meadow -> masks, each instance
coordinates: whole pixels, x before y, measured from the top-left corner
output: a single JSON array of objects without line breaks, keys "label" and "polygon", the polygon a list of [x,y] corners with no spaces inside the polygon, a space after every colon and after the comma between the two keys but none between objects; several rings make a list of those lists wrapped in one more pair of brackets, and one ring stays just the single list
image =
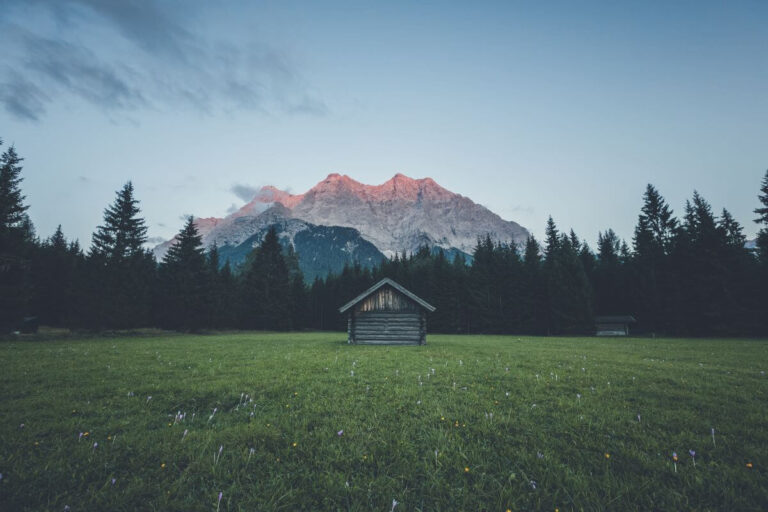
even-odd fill
[{"label": "meadow", "polygon": [[765,510],[768,506],[768,375],[768,340],[539,338],[511,336],[429,336],[427,346],[348,346],[342,333],[246,333],[203,335],[160,334],[149,336],[0,341],[0,510],[170,510],[187,511],[356,510],[401,511],[518,510]]}]

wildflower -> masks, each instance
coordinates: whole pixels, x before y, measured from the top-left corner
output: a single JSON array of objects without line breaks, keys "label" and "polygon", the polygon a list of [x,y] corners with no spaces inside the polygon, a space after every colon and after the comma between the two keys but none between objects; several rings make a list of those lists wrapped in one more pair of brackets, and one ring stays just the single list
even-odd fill
[{"label": "wildflower", "polygon": [[217,512],[218,512],[221,500],[223,496],[223,492],[221,490],[218,496],[217,507]]},{"label": "wildflower", "polygon": [[715,445],[716,447],[715,438],[715,429],[713,426],[711,429],[711,434],[714,447]]},{"label": "wildflower", "polygon": [[581,395],[582,394],[578,393],[575,395],[577,396],[577,400],[580,402]]},{"label": "wildflower", "polygon": [[530,479],[529,484],[534,491],[537,487],[537,485],[536,481]]},{"label": "wildflower", "polygon": [[19,427],[21,429],[23,429],[25,426],[24,422],[23,424],[22,422]]},{"label": "wildflower", "polygon": [[672,456],[674,467],[675,472],[677,472],[677,465],[678,457],[676,452],[674,452],[673,451]]},{"label": "wildflower", "polygon": [[152,396],[148,396],[147,399],[147,404],[152,398]]},{"label": "wildflower", "polygon": [[753,464],[751,462],[747,462],[746,465],[746,467],[750,469],[753,468]]},{"label": "wildflower", "polygon": [[111,441],[112,439],[112,437],[111,436],[107,436],[107,440]]},{"label": "wildflower", "polygon": [[337,436],[341,437],[343,435],[344,431],[343,429],[337,432]]},{"label": "wildflower", "polygon": [[94,451],[98,446],[98,442],[94,442],[93,447]]},{"label": "wildflower", "polygon": [[87,430],[83,435],[85,436],[83,437],[87,437],[89,436],[89,432]]},{"label": "wildflower", "polygon": [[161,465],[161,469],[165,469],[166,465],[167,464],[163,463]]},{"label": "wildflower", "polygon": [[84,435],[84,433],[82,432],[80,432],[78,437],[78,441],[80,441]]},{"label": "wildflower", "polygon": [[637,416],[638,422],[641,422],[641,416],[639,413]]},{"label": "wildflower", "polygon": [[255,450],[252,446],[249,451],[248,462],[252,456],[255,452]]},{"label": "wildflower", "polygon": [[217,463],[220,459],[223,449],[223,445],[220,445],[217,456],[216,454],[215,457],[215,463]]},{"label": "wildflower", "polygon": [[542,459],[544,458],[544,454],[540,452],[537,452],[537,458]]},{"label": "wildflower", "polygon": [[185,429],[182,436],[182,442],[188,433],[188,429]]},{"label": "wildflower", "polygon": [[114,486],[116,482],[116,478],[112,478],[111,481],[111,485]]},{"label": "wildflower", "polygon": [[469,467],[465,467],[464,470],[465,473],[469,473],[470,472],[470,468]]},{"label": "wildflower", "polygon": [[391,510],[390,512],[393,512],[395,508],[399,503],[394,499],[393,498]]},{"label": "wildflower", "polygon": [[292,447],[295,447],[293,448],[297,447],[297,442],[293,442],[292,445]]},{"label": "wildflower", "polygon": [[208,421],[210,422],[216,413],[218,409],[216,408],[214,408],[212,414],[210,416]]},{"label": "wildflower", "polygon": [[695,466],[695,458],[696,452],[693,450],[689,450],[689,453],[692,458],[693,464],[694,468]]}]

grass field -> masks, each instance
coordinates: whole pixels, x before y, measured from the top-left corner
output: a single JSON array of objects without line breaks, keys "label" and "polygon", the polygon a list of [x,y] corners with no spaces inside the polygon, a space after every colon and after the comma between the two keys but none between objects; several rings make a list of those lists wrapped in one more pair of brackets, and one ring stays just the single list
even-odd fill
[{"label": "grass field", "polygon": [[763,340],[598,339],[431,335],[423,347],[348,346],[340,333],[241,333],[222,335],[137,337],[0,342],[0,474],[0,509],[5,510],[217,510],[391,510],[396,499],[396,512],[415,510],[765,510],[768,506],[768,342]]}]

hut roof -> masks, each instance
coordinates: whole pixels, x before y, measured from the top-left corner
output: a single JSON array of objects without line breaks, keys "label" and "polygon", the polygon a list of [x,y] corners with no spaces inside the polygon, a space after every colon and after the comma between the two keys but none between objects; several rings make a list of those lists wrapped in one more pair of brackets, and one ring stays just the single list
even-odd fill
[{"label": "hut roof", "polygon": [[389,285],[422,307],[432,313],[436,308],[417,296],[389,278],[385,278],[380,281],[340,308],[338,312],[343,313],[365,298],[385,285]]},{"label": "hut roof", "polygon": [[600,324],[605,323],[635,323],[636,319],[630,315],[622,315],[620,316],[598,316],[595,318],[595,322]]}]

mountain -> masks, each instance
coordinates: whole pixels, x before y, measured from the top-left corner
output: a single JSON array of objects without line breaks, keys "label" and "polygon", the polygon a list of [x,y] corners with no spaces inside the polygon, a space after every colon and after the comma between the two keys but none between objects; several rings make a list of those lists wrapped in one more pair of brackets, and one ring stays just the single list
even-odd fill
[{"label": "mountain", "polygon": [[[291,245],[297,254],[300,268],[306,282],[311,283],[317,277],[324,277],[330,273],[340,273],[346,264],[359,263],[362,267],[372,268],[386,258],[374,245],[361,237],[356,229],[334,226],[319,226],[292,219],[286,219],[274,224],[279,234],[281,245],[286,246]],[[261,243],[269,228],[264,227],[237,246],[225,245],[218,250],[221,262],[229,261],[234,265],[244,262],[248,254]]]},{"label": "mountain", "polygon": [[[305,233],[299,237],[306,250],[318,256],[324,249],[338,251],[340,239],[360,249],[360,253],[348,250],[329,257],[329,261],[344,257],[349,264],[356,261],[367,266],[376,259],[369,247],[361,242],[367,241],[388,258],[404,251],[410,253],[425,245],[454,254],[458,251],[470,255],[479,236],[489,235],[495,240],[507,243],[523,243],[529,232],[517,223],[504,220],[486,208],[459,194],[446,190],[430,178],[413,179],[399,173],[381,185],[365,185],[347,176],[333,173],[303,194],[291,194],[271,186],[262,187],[251,201],[227,217],[196,219],[196,224],[206,246],[216,243],[221,249],[233,255],[246,250],[270,225],[278,224],[282,238],[292,244],[301,257],[301,251],[296,245],[297,233]],[[171,241],[156,247],[155,252],[161,258]],[[354,232],[319,230],[320,227],[351,228]],[[323,240],[324,236],[341,237],[336,242]]]}]

